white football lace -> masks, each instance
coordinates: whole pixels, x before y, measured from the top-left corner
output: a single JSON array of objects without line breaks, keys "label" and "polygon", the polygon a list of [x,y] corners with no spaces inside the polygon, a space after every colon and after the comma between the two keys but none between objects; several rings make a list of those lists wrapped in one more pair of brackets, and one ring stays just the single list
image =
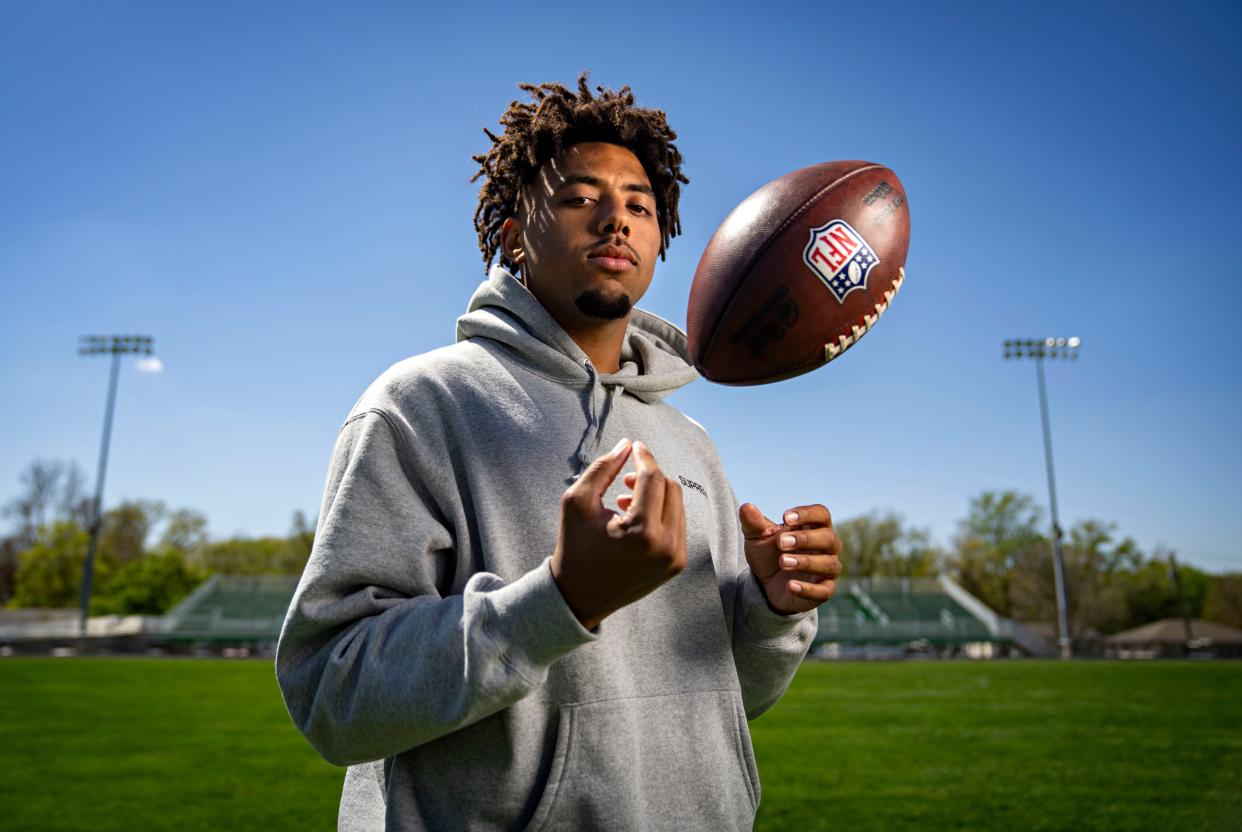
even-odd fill
[{"label": "white football lace", "polygon": [[884,301],[875,305],[875,314],[864,315],[864,326],[852,325],[852,335],[843,334],[839,336],[836,343],[829,342],[825,343],[825,362],[831,361],[859,340],[865,333],[871,329],[890,305],[896,294],[904,283],[904,266],[899,268],[897,277],[893,281],[889,290],[884,293]]}]

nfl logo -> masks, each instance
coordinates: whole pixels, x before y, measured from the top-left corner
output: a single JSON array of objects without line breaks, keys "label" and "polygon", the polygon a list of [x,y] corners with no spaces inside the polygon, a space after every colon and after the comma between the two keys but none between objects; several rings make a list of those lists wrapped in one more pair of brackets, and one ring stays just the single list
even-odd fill
[{"label": "nfl logo", "polygon": [[809,242],[804,252],[804,262],[826,285],[840,304],[848,294],[856,289],[865,289],[867,277],[871,269],[879,262],[879,258],[859,233],[843,220],[835,219],[823,226],[811,229]]}]

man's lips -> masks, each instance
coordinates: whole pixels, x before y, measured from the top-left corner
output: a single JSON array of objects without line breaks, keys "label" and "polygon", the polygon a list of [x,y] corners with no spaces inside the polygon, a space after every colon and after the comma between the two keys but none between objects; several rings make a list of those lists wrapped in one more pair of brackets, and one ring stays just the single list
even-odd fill
[{"label": "man's lips", "polygon": [[612,245],[605,245],[592,250],[588,253],[588,259],[600,266],[609,270],[620,271],[630,269],[637,265],[637,258],[632,252],[625,248]]},{"label": "man's lips", "polygon": [[609,257],[597,255],[593,255],[587,259],[592,262],[608,270],[621,271],[634,268],[634,264],[630,260],[623,258]]}]

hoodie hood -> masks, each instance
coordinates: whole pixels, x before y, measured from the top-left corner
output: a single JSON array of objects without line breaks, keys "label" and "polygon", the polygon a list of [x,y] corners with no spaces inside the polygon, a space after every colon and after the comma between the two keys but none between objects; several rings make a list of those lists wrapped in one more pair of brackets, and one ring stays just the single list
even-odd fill
[{"label": "hoodie hood", "polygon": [[632,310],[621,353],[620,370],[610,374],[598,373],[582,350],[520,281],[503,267],[495,266],[471,298],[467,313],[457,320],[456,341],[483,338],[500,344],[518,361],[545,376],[573,387],[594,387],[597,383],[607,388],[619,388],[646,402],[654,402],[694,380],[699,375],[691,365],[685,334],[671,323],[641,309]]}]

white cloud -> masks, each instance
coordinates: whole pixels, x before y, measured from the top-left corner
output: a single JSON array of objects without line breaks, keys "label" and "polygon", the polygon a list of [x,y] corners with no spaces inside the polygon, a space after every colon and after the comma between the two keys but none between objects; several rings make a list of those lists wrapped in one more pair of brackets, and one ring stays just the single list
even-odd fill
[{"label": "white cloud", "polygon": [[151,356],[141,358],[136,361],[136,367],[140,372],[149,373],[158,373],[162,371],[164,366],[162,362],[158,357]]}]

